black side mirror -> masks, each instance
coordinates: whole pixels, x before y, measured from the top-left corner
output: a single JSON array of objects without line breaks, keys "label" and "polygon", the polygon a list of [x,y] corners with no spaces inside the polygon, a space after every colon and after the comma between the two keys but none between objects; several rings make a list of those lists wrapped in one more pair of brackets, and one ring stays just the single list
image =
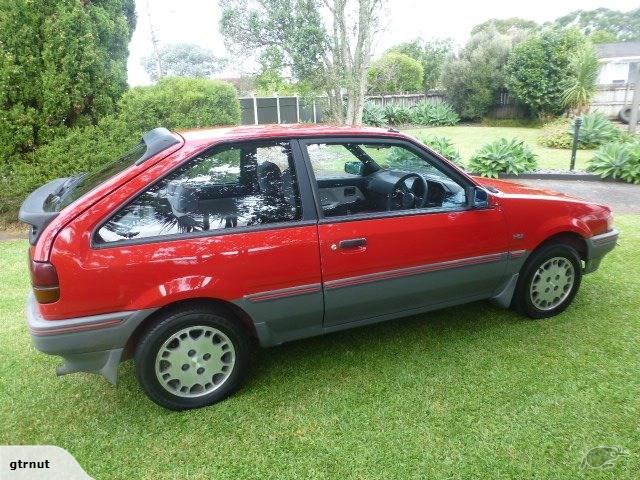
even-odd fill
[{"label": "black side mirror", "polygon": [[345,172],[349,174],[359,176],[363,176],[364,172],[364,164],[360,161],[349,161],[345,163],[344,168]]},{"label": "black side mirror", "polygon": [[481,209],[489,207],[489,195],[487,191],[480,187],[475,187],[473,190],[473,196],[471,200],[471,207],[475,209]]}]

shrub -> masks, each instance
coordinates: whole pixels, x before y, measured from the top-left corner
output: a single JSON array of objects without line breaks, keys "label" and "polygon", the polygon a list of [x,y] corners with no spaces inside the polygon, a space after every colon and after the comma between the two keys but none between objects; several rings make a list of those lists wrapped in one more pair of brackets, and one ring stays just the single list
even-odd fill
[{"label": "shrub", "polygon": [[384,111],[383,107],[377,105],[371,102],[367,102],[364,106],[363,115],[363,122],[364,124],[376,127],[380,127],[384,125],[386,120]]},{"label": "shrub", "polygon": [[385,106],[383,111],[384,117],[387,123],[393,125],[398,125],[410,123],[412,120],[412,113],[410,109],[403,106],[390,104],[390,105]]},{"label": "shrub", "polygon": [[500,34],[494,28],[474,34],[456,58],[452,58],[445,64],[442,77],[442,82],[451,103],[462,118],[472,120],[480,119],[485,116],[495,101],[499,91],[504,85],[504,66],[507,60],[512,41],[509,36]]},{"label": "shrub", "polygon": [[127,69],[128,45],[135,26],[135,2],[130,0],[72,1],[53,1],[12,0],[2,2],[0,21],[0,159],[7,160],[14,155],[32,151],[55,138],[65,135],[68,128],[79,128],[93,124],[100,118],[115,112],[116,103],[127,88]]},{"label": "shrub", "polygon": [[370,89],[372,93],[396,93],[421,91],[423,82],[424,73],[424,69],[420,61],[416,60],[405,54],[394,52],[389,52],[372,64],[368,74]]},{"label": "shrub", "polygon": [[544,146],[551,148],[568,149],[572,148],[573,138],[573,134],[570,130],[570,124],[569,120],[565,118],[561,118],[547,123],[543,126],[541,135],[537,139],[538,143]]},{"label": "shrub", "polygon": [[462,167],[464,166],[459,152],[455,147],[449,138],[441,136],[427,135],[422,135],[417,138],[426,145],[430,147],[449,160]]},{"label": "shrub", "polygon": [[174,79],[166,78],[154,86],[133,88],[121,98],[119,115],[104,117],[94,126],[70,129],[67,135],[59,138],[33,152],[23,155],[5,169],[0,180],[0,213],[15,212],[26,195],[38,186],[54,178],[63,177],[92,170],[120,156],[137,143],[144,132],[161,125],[171,129],[181,129],[239,123],[240,109],[235,90],[230,84],[213,80],[186,78]]},{"label": "shrub", "polygon": [[[583,115],[583,122],[579,132],[578,147],[582,149],[591,149],[618,139],[622,137],[622,132],[603,114],[597,112],[592,114]],[[568,149],[572,148],[574,132],[574,124],[575,120],[562,119],[558,119],[544,125],[542,133],[538,139],[539,144],[552,148],[561,148]]]},{"label": "shrub", "polygon": [[135,87],[124,94],[119,105],[119,118],[131,129],[141,133],[161,125],[171,129],[181,129],[238,124],[240,120],[240,108],[235,88],[229,83],[201,78],[166,77],[152,86]]},{"label": "shrub", "polygon": [[485,145],[470,159],[469,170],[486,177],[498,177],[499,173],[519,174],[524,172],[531,171],[537,168],[536,156],[528,146],[524,142],[517,139],[508,139],[502,138],[494,142]]},{"label": "shrub", "polygon": [[[596,112],[596,113],[585,115],[583,118],[583,122],[579,132],[579,143],[581,148],[595,148],[601,145],[612,142],[620,137],[621,132],[604,114]],[[572,120],[570,127],[571,136],[573,135],[574,125]]]},{"label": "shrub", "polygon": [[589,162],[587,170],[599,175],[604,178],[621,179],[631,183],[640,184],[640,140],[636,140],[628,143],[611,143],[601,146],[595,153],[593,157]]},{"label": "shrub", "polygon": [[422,102],[411,108],[412,118],[412,123],[417,125],[440,126],[449,126],[457,124],[460,120],[458,115],[448,103],[443,102],[439,103]]}]

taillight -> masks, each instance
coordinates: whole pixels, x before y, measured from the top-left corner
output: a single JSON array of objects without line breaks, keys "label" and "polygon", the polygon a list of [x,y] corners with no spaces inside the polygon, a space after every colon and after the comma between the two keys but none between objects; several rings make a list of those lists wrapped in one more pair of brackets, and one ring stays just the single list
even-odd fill
[{"label": "taillight", "polygon": [[31,281],[36,300],[40,303],[52,303],[56,301],[60,298],[60,292],[58,276],[55,267],[51,263],[35,261],[29,257]]},{"label": "taillight", "polygon": [[607,217],[607,231],[611,231],[613,229],[614,225],[614,218],[612,213],[610,211]]}]

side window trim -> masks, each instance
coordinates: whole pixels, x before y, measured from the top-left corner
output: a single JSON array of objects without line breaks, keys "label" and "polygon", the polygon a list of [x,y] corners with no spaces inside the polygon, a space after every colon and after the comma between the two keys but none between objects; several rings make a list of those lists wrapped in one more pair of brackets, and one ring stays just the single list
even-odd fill
[{"label": "side window trim", "polygon": [[403,139],[388,137],[361,136],[363,137],[306,137],[299,140],[302,154],[305,162],[308,175],[311,180],[311,186],[318,216],[318,222],[322,224],[382,218],[388,218],[412,215],[423,215],[474,210],[469,205],[459,208],[441,208],[437,209],[431,208],[389,211],[325,217],[320,198],[317,179],[315,175],[308,151],[308,146],[319,143],[334,144],[362,143],[381,144],[391,144],[406,148],[418,155],[436,168],[435,164],[439,165],[442,171],[467,191],[476,184],[432,155],[429,151],[414,143]]},{"label": "side window trim", "polygon": [[[317,209],[314,204],[312,190],[313,186],[302,154],[302,149],[297,139],[289,137],[244,139],[233,141],[225,141],[211,145],[196,152],[176,165],[150,184],[146,185],[127,200],[111,210],[92,230],[90,238],[90,248],[95,249],[103,249],[154,243],[184,239],[240,234],[250,232],[272,230],[317,224],[319,219]],[[99,243],[95,241],[98,232],[114,215],[134,202],[148,190],[164,180],[183,167],[200,156],[214,154],[227,149],[250,144],[256,145],[279,142],[289,142],[295,170],[295,174],[302,210],[301,219],[250,226],[243,226],[230,229],[217,229],[202,231],[153,236],[135,239],[128,239],[111,242]]]}]

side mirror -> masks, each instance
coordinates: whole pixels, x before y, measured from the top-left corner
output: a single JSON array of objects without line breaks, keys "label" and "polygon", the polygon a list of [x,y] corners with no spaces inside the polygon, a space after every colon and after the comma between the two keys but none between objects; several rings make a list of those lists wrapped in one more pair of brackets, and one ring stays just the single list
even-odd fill
[{"label": "side mirror", "polygon": [[487,191],[480,187],[476,187],[472,190],[471,207],[475,209],[481,209],[489,207],[489,195]]},{"label": "side mirror", "polygon": [[345,163],[344,168],[345,172],[349,174],[359,176],[363,176],[364,172],[364,164],[360,161],[349,161]]}]

